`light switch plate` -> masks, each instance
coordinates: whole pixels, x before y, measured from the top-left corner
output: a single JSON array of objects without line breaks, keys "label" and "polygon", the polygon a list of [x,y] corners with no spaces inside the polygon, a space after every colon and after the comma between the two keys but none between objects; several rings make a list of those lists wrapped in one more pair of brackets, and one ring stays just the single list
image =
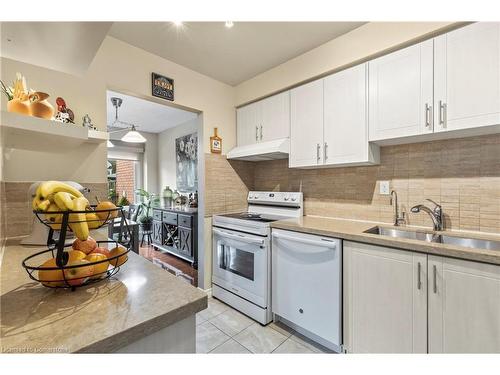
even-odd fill
[{"label": "light switch plate", "polygon": [[390,193],[390,181],[380,181],[379,186],[380,186],[379,190],[380,189],[379,193],[382,195],[389,195]]}]

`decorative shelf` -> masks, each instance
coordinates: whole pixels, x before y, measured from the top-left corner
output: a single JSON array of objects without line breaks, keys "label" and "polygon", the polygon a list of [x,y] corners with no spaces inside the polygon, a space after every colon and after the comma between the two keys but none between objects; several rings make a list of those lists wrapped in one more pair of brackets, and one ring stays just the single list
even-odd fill
[{"label": "decorative shelf", "polygon": [[35,117],[17,114],[5,111],[0,111],[0,125],[3,134],[7,135],[12,134],[25,135],[29,137],[35,137],[48,138],[62,142],[72,142],[84,143],[82,142],[97,143],[106,142],[109,138],[109,133],[101,131],[90,130],[80,125],[62,123],[57,121],[43,119]]}]

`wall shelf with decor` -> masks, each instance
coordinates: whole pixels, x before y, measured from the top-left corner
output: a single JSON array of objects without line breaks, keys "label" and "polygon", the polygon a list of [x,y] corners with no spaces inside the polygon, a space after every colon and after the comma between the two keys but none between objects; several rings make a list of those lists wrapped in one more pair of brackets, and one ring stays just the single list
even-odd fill
[{"label": "wall shelf with decor", "polygon": [[108,133],[103,131],[91,130],[80,125],[76,124],[69,124],[51,120],[47,120],[35,117],[17,114],[5,111],[0,111],[0,127],[4,136],[13,135],[24,135],[30,137],[37,137],[37,139],[46,139],[59,142],[80,143],[97,143],[106,142],[109,138]]}]

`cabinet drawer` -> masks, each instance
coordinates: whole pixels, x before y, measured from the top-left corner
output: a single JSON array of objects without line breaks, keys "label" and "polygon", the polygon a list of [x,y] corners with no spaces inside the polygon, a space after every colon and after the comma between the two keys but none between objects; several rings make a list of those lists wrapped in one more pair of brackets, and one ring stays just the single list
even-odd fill
[{"label": "cabinet drawer", "polygon": [[163,212],[163,216],[162,221],[169,224],[176,225],[178,224],[178,220],[177,215],[176,213],[168,212]]},{"label": "cabinet drawer", "polygon": [[162,219],[162,211],[158,210],[153,210],[153,219],[156,220],[161,221]]},{"label": "cabinet drawer", "polygon": [[181,226],[189,228],[191,228],[192,224],[192,216],[179,214],[178,217],[178,225]]}]

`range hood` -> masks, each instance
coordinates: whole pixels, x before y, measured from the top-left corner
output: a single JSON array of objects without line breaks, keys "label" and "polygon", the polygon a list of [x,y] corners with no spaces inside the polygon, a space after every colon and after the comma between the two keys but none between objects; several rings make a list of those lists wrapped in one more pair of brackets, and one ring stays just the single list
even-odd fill
[{"label": "range hood", "polygon": [[259,161],[279,159],[285,159],[289,157],[290,143],[289,138],[285,138],[264,142],[248,145],[235,147],[227,154],[227,159],[233,159],[251,161]]}]

